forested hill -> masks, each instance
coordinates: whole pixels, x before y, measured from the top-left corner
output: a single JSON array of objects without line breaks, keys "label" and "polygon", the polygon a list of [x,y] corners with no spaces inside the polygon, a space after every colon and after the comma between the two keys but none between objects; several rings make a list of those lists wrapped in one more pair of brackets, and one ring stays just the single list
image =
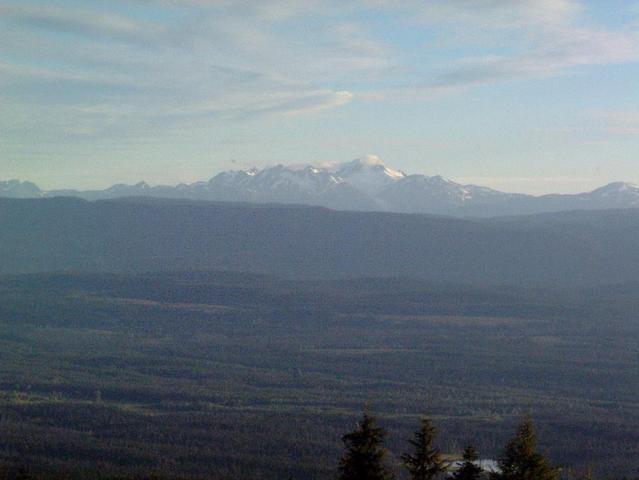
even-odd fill
[{"label": "forested hill", "polygon": [[367,276],[399,276],[435,281],[505,284],[561,283],[587,285],[633,281],[639,278],[639,210],[569,213],[493,220],[466,220],[432,216],[380,213],[342,212],[310,207],[235,204],[137,199],[89,202],[77,199],[56,198],[32,200],[0,199],[0,253],[2,257],[0,273],[13,273],[74,270],[81,271],[124,272],[219,269],[267,273],[287,277],[328,278]]}]

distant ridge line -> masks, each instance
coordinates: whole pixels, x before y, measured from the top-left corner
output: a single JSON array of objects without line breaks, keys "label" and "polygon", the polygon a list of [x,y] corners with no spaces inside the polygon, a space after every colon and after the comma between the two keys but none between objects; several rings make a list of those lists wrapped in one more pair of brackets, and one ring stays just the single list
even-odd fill
[{"label": "distant ridge line", "polygon": [[595,210],[639,207],[639,186],[624,182],[614,182],[591,191],[577,194],[549,194],[540,196],[503,192],[486,187],[460,184],[441,176],[411,175],[385,165],[377,156],[370,155],[343,164],[288,166],[279,165],[262,169],[238,170],[221,172],[206,182],[187,184],[152,186],[143,181],[133,185],[117,184],[103,190],[43,190],[33,183],[14,180],[0,182],[0,197],[23,198],[40,198],[69,196],[92,200],[111,199],[127,197],[145,197],[267,204],[294,204],[319,206],[340,210],[431,214],[464,217],[486,217],[554,212],[570,210]]}]

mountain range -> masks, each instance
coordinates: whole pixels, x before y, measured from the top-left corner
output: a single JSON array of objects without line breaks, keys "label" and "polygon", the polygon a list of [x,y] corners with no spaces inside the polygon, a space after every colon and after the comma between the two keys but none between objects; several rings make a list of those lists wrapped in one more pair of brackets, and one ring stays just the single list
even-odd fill
[{"label": "mountain range", "polygon": [[15,198],[35,198],[69,196],[92,200],[100,200],[127,197],[151,197],[196,200],[297,204],[321,206],[338,210],[375,211],[485,217],[577,210],[592,210],[639,207],[639,186],[622,182],[615,182],[589,192],[577,194],[552,194],[540,196],[503,192],[475,185],[464,185],[439,176],[405,173],[387,166],[374,154],[350,162],[318,166],[308,165],[291,167],[281,165],[265,168],[221,172],[208,181],[189,184],[151,186],[143,181],[134,185],[118,184],[104,190],[61,190],[43,191],[34,183],[14,180],[0,183],[0,196]]},{"label": "mountain range", "polygon": [[88,201],[76,198],[14,199],[0,199],[0,215],[3,227],[0,231],[0,274],[61,271],[107,272],[204,271],[216,270],[263,273],[280,277],[315,279],[370,277],[403,277],[430,281],[488,285],[587,285],[635,282],[639,279],[639,209],[565,212],[528,216],[462,219],[442,216],[370,212],[339,211],[318,207],[290,205],[266,205],[145,198]]}]

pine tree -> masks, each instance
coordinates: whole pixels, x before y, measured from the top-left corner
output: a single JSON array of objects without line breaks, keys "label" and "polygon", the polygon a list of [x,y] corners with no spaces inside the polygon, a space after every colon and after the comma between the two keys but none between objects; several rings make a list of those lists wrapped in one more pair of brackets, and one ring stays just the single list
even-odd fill
[{"label": "pine tree", "polygon": [[347,448],[339,466],[339,480],[390,480],[394,477],[385,466],[384,461],[386,451],[383,445],[386,434],[385,430],[376,426],[374,417],[365,413],[356,430],[343,436],[342,440]]},{"label": "pine tree", "polygon": [[483,471],[481,467],[477,463],[479,456],[474,446],[469,444],[465,449],[463,455],[463,463],[458,470],[454,473],[453,478],[456,480],[479,480]]},{"label": "pine tree", "polygon": [[402,459],[405,466],[409,473],[412,480],[432,480],[436,478],[441,474],[447,471],[447,469],[440,452],[437,448],[433,447],[433,443],[437,433],[435,429],[428,418],[422,418],[420,428],[415,434],[410,443],[414,448],[413,454],[406,454],[402,455]]},{"label": "pine tree", "polygon": [[493,480],[559,480],[559,473],[557,469],[553,467],[545,456],[537,452],[537,438],[531,419],[525,419],[519,427],[515,435],[508,443],[498,462],[500,472],[492,475]]}]

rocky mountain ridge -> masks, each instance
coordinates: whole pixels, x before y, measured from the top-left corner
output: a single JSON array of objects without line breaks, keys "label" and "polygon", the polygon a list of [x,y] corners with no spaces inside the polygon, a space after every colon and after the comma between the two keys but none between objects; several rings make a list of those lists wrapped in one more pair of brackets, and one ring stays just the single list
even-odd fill
[{"label": "rocky mountain ridge", "polygon": [[104,190],[81,191],[77,190],[63,190],[43,191],[33,183],[14,180],[0,183],[0,196],[18,198],[34,198],[68,196],[94,200],[141,196],[179,199],[315,205],[340,210],[377,211],[483,217],[551,212],[569,210],[592,210],[639,207],[639,186],[622,182],[615,182],[592,191],[578,194],[554,194],[539,196],[502,192],[482,186],[461,184],[440,176],[428,176],[420,174],[408,174],[387,166],[374,154],[345,163],[318,166],[308,165],[294,167],[281,165],[265,168],[221,172],[208,181],[172,186],[151,186],[143,181],[134,185],[118,184]]}]

